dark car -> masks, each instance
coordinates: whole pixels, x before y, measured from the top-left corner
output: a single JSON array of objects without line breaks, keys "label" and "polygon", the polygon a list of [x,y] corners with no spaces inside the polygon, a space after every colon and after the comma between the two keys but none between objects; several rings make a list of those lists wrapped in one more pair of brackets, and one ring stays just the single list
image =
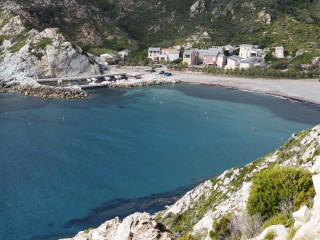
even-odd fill
[{"label": "dark car", "polygon": [[160,71],[159,74],[165,74],[165,71]]},{"label": "dark car", "polygon": [[168,72],[164,73],[165,76],[172,76],[172,73]]}]

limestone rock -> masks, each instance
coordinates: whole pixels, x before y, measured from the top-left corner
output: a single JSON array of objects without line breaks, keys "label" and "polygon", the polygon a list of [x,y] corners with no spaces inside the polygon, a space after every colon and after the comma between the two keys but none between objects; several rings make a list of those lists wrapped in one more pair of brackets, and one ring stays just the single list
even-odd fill
[{"label": "limestone rock", "polygon": [[88,240],[86,239],[95,240],[168,240],[172,239],[171,235],[162,225],[157,223],[148,213],[135,213],[125,218],[122,222],[117,218],[111,220],[106,222],[96,229],[85,231],[79,232],[75,237],[64,240]]},{"label": "limestone rock", "polygon": [[173,205],[167,209],[163,215],[163,218],[167,216],[171,213],[176,214],[180,214],[184,212],[189,209],[192,205],[200,199],[200,197],[204,195],[206,197],[210,194],[213,189],[213,185],[211,181],[207,180],[194,189],[188,192],[179,200]]},{"label": "limestone rock", "polygon": [[271,15],[265,11],[261,11],[260,13],[259,11],[258,17],[258,21],[259,21],[268,25],[272,24],[271,23]]},{"label": "limestone rock", "polygon": [[319,194],[320,196],[320,174],[316,175],[315,174],[312,178],[314,186],[316,193],[317,194]]},{"label": "limestone rock", "polygon": [[288,234],[288,230],[284,227],[286,226],[280,225],[274,225],[267,228],[258,236],[250,240],[264,240],[266,235],[271,232],[273,232],[275,236],[274,240],[287,240]]},{"label": "limestone rock", "polygon": [[295,220],[294,226],[297,228],[301,226],[305,223],[309,221],[311,216],[311,213],[307,206],[303,205],[305,206],[302,207],[297,211],[293,213],[293,216]]}]

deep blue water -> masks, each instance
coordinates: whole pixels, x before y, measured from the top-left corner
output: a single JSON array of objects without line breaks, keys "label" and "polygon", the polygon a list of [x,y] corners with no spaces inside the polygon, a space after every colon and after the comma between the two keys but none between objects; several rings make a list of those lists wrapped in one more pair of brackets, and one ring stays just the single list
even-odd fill
[{"label": "deep blue water", "polygon": [[137,210],[155,211],[172,201],[171,197],[186,190],[201,180],[214,176],[231,167],[241,166],[276,149],[293,133],[311,127],[320,122],[320,111],[317,107],[284,99],[216,87],[183,85],[127,89],[104,89],[93,91],[89,99],[68,101],[42,99],[7,93],[0,94],[0,239],[55,239],[62,236],[71,236],[80,230],[97,226],[104,221],[117,215],[124,216]]}]

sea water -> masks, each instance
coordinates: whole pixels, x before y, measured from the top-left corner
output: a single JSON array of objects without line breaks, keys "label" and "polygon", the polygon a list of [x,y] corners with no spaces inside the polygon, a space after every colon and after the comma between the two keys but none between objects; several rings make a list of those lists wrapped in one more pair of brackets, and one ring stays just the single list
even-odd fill
[{"label": "sea water", "polygon": [[89,98],[81,100],[50,100],[24,96],[19,94],[7,93],[0,94],[0,239],[54,239],[73,235],[90,227],[96,227],[103,222],[116,216],[123,217],[136,211],[156,211],[175,200],[175,195],[180,195],[204,179],[216,176],[231,167],[242,166],[274,150],[281,145],[294,133],[313,126],[320,122],[320,113],[317,107],[302,103],[264,95],[216,87],[183,84],[129,89],[103,89],[92,91]]}]

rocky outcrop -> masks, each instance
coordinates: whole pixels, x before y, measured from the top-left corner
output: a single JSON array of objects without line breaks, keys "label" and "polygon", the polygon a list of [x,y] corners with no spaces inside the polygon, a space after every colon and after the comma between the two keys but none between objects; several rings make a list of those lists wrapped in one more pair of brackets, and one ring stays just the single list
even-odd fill
[{"label": "rocky outcrop", "polygon": [[78,233],[75,237],[64,240],[121,240],[168,240],[173,239],[170,233],[164,226],[157,222],[152,218],[150,214],[146,213],[135,213],[125,218],[122,222],[117,218],[108,221],[104,223],[96,229],[89,230]]},{"label": "rocky outcrop", "polygon": [[[320,238],[320,174],[313,176],[313,183],[315,188],[316,194],[314,201],[313,207],[311,213],[311,217],[309,212],[305,213],[307,210],[303,211],[301,208],[295,215],[295,225],[300,225],[300,227],[294,237],[293,240],[297,240],[310,239],[319,240]],[[299,211],[305,214],[300,214],[298,215]],[[298,216],[302,216],[301,215],[303,216],[298,218]]]},{"label": "rocky outcrop", "polygon": [[[26,73],[29,77],[42,76],[76,76],[96,74],[100,73],[99,66],[82,52],[81,48],[75,47],[60,34],[56,28],[51,29],[47,29],[41,32],[34,29],[28,30],[23,23],[21,16],[15,16],[12,9],[19,9],[19,5],[9,2],[2,5],[3,12],[1,18],[5,25],[0,29],[0,33],[6,42],[10,41],[10,47],[6,46],[2,46],[0,71],[0,79],[13,76],[18,73]],[[11,19],[6,21],[6,19]]]}]

